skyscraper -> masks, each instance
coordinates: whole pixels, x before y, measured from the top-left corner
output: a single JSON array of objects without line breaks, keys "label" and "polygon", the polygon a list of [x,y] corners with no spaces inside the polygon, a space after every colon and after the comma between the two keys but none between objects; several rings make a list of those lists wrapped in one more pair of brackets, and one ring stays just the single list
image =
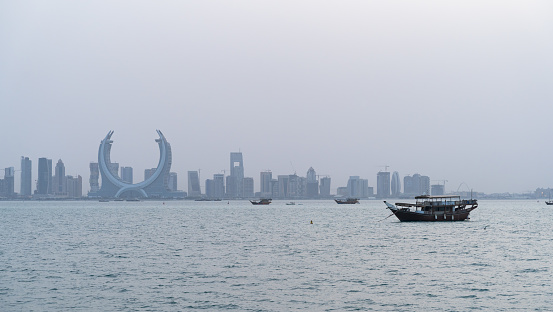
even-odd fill
[{"label": "skyscraper", "polygon": [[289,175],[278,175],[278,197],[281,198],[287,198],[289,194]]},{"label": "skyscraper", "polygon": [[145,169],[144,174],[144,180],[148,180],[151,176],[152,177],[156,170],[156,168],[152,168],[150,169]]},{"label": "skyscraper", "polygon": [[90,170],[90,176],[89,180],[90,188],[90,193],[96,193],[98,192],[100,188],[99,183],[99,174],[100,176],[99,168],[99,164],[96,162],[92,162],[89,164]]},{"label": "skyscraper", "polygon": [[23,157],[22,155],[21,160],[21,182],[20,195],[23,196],[31,196],[32,194],[32,161],[27,157]]},{"label": "skyscraper", "polygon": [[382,198],[386,198],[390,196],[390,172],[378,172],[377,177],[377,197]]},{"label": "skyscraper", "polygon": [[52,169],[51,167],[52,163],[50,159],[44,158],[39,158],[38,163],[38,175],[37,188],[36,193],[43,195],[49,194],[49,190],[51,190],[50,184],[52,180]]},{"label": "skyscraper", "polygon": [[362,179],[361,180],[359,176],[350,176],[347,187],[348,193],[347,197],[360,198],[366,198],[369,196],[368,187],[368,180],[366,179]]},{"label": "skyscraper", "polygon": [[261,197],[272,197],[272,187],[271,189],[272,172],[270,171],[262,171],[264,172],[260,172],[260,189]]},{"label": "skyscraper", "polygon": [[319,182],[320,192],[320,196],[324,198],[327,198],[331,196],[330,192],[331,186],[331,178],[329,177],[322,177]]},{"label": "skyscraper", "polygon": [[306,196],[309,198],[314,198],[318,197],[319,193],[319,188],[316,174],[315,170],[311,167],[310,167],[307,172],[306,179]]},{"label": "skyscraper", "polygon": [[201,195],[201,193],[199,177],[198,171],[188,171],[188,196],[191,197],[196,197]]},{"label": "skyscraper", "polygon": [[423,176],[417,173],[412,176],[408,176],[404,177],[404,193],[411,196],[426,195],[430,195],[430,178],[427,176]]},{"label": "skyscraper", "polygon": [[254,196],[254,179],[251,177],[245,177],[243,180],[243,197],[248,198],[250,198]]},{"label": "skyscraper", "polygon": [[65,181],[67,192],[66,191],[67,195],[69,198],[78,198],[82,197],[82,178],[79,174],[77,177],[70,176],[70,175],[65,177],[66,183]]},{"label": "skyscraper", "polygon": [[244,172],[243,161],[243,157],[241,152],[230,152],[230,175],[227,184],[227,194],[232,197],[244,197],[243,186]]},{"label": "skyscraper", "polygon": [[392,175],[391,182],[391,194],[393,197],[397,197],[400,195],[401,191],[401,184],[399,174],[396,170]]},{"label": "skyscraper", "polygon": [[169,176],[169,180],[168,185],[170,190],[173,191],[177,191],[178,189],[178,177],[176,172],[170,172]]},{"label": "skyscraper", "polygon": [[15,196],[14,187],[14,177],[15,171],[14,167],[9,167],[4,169],[4,178],[2,181],[2,186],[0,190],[0,196],[5,196],[3,197],[11,198]]},{"label": "skyscraper", "polygon": [[121,180],[124,182],[128,183],[133,184],[133,168],[131,167],[121,167]]},{"label": "skyscraper", "polygon": [[53,187],[52,189],[54,194],[58,195],[62,195],[66,196],[67,194],[67,190],[65,174],[65,167],[63,162],[60,158],[56,165],[54,173],[53,183]]},{"label": "skyscraper", "polygon": [[214,174],[213,177],[213,198],[223,198],[225,195],[225,179],[224,174]]}]

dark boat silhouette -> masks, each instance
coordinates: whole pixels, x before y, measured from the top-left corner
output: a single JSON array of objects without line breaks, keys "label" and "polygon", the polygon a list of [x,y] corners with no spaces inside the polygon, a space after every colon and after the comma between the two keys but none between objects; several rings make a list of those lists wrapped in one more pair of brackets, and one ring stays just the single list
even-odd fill
[{"label": "dark boat silhouette", "polygon": [[466,220],[469,216],[470,212],[478,207],[477,199],[461,200],[460,196],[454,195],[431,196],[427,195],[424,195],[415,197],[416,202],[414,204],[410,203],[397,203],[394,205],[385,201],[383,201],[396,217],[401,221],[461,221]]}]

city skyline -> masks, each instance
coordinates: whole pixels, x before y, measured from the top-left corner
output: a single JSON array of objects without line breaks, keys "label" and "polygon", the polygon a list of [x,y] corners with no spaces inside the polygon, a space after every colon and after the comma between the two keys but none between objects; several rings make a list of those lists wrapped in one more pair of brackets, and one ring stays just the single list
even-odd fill
[{"label": "city skyline", "polygon": [[[212,179],[206,178],[201,181],[199,171],[187,171],[188,178],[186,182],[193,181],[192,187],[187,182],[187,187],[177,185],[177,172],[168,172],[168,190],[177,191],[188,189],[188,197],[196,198],[200,197],[249,198],[256,196],[266,197],[273,194],[275,188],[282,192],[289,192],[289,180],[299,178],[304,188],[300,196],[294,194],[276,195],[277,198],[325,198],[322,189],[328,189],[331,176],[317,173],[312,166],[306,172],[304,177],[296,172],[284,175],[280,174],[275,175],[278,179],[271,179],[273,172],[269,170],[259,172],[259,180],[249,177],[243,177],[244,167],[242,152],[230,152],[230,171],[222,170],[231,174],[214,174]],[[376,172],[376,184],[371,184],[368,179],[358,176],[349,176],[346,185],[334,185],[325,194],[336,196],[387,198],[392,198],[400,196],[414,196],[424,194],[440,195],[445,193],[468,192],[486,193],[481,191],[470,189],[466,183],[462,183],[457,189],[446,188],[446,180],[435,180],[420,173],[400,175],[397,171],[381,171]],[[17,192],[15,187],[15,193],[23,196],[47,194],[61,195],[66,194],[87,194],[87,188],[83,188],[81,175],[77,175],[78,182],[73,182],[75,177],[65,174],[65,165],[60,158],[52,172],[52,160],[41,156],[38,160],[37,178],[31,186],[30,194]],[[119,168],[119,162],[107,163],[110,173],[128,184],[132,184],[132,173],[134,169],[128,166]],[[24,176],[33,176],[32,161],[29,157],[21,156],[21,170],[14,170],[9,167],[5,168],[6,175],[10,171],[13,179],[14,171],[19,171],[21,186],[28,184],[22,182]],[[99,190],[100,185],[98,163],[89,162],[90,175],[88,191]],[[151,177],[155,172],[157,168],[145,169],[144,182]],[[238,187],[232,184],[241,184],[251,191],[236,193]],[[239,183],[232,178],[232,173],[242,178],[243,182]],[[310,190],[309,182],[316,182],[316,191]],[[539,187],[529,193],[543,191],[549,187]],[[66,183],[74,183],[73,191],[69,192]],[[218,182],[222,184],[216,188],[224,190],[213,193],[213,189]],[[268,180],[270,191],[264,193],[263,189]],[[108,153],[106,159],[110,158],[111,143],[109,143]],[[287,186],[283,189],[281,178],[285,180]],[[125,181],[124,175],[130,176],[129,180]],[[74,190],[78,184],[79,191]],[[170,155],[168,162],[172,162]],[[385,170],[391,166],[384,166]],[[272,182],[277,182],[273,187]],[[327,177],[328,182],[323,181]]]},{"label": "city skyline", "polygon": [[[312,166],[318,173],[331,176],[333,187],[346,185],[350,176],[360,176],[376,187],[375,174],[386,167],[403,175],[421,173],[438,180],[447,180],[446,190],[465,185],[485,193],[507,192],[521,193],[553,185],[553,169],[548,158],[552,149],[547,143],[549,119],[553,114],[553,62],[553,41],[552,3],[548,1],[512,2],[349,2],[193,2],[144,3],[130,7],[105,2],[79,3],[56,0],[46,3],[9,1],[0,3],[0,98],[5,136],[0,155],[0,168],[19,167],[21,155],[32,159],[34,185],[39,158],[64,159],[67,175],[81,174],[87,182],[89,163],[95,159],[97,145],[107,128],[116,130],[120,144],[113,148],[112,159],[124,167],[134,167],[135,181],[145,169],[156,167],[158,156],[151,142],[153,129],[163,129],[173,146],[174,171],[184,178],[182,189],[186,189],[186,171],[199,170],[205,178],[228,169],[228,151],[244,152],[245,176],[259,179],[259,172],[270,169],[276,174],[303,172]],[[20,171],[14,187],[20,190]]]}]

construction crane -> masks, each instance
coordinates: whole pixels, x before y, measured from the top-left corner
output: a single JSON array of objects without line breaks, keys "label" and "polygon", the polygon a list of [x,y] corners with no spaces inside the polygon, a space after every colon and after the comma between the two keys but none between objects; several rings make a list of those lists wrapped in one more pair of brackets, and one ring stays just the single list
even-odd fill
[{"label": "construction crane", "polygon": [[388,172],[388,167],[391,167],[387,165],[380,165],[382,166],[377,166],[381,168],[383,167],[386,169],[383,171]]}]

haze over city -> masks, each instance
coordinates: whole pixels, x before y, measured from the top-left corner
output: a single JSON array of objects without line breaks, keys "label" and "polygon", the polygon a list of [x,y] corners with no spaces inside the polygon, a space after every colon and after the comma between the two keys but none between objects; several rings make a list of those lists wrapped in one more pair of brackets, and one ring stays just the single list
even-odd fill
[{"label": "haze over city", "polygon": [[0,167],[19,167],[21,155],[32,159],[34,181],[39,157],[64,160],[67,174],[82,175],[85,194],[88,187],[89,163],[98,161],[98,145],[109,130],[114,130],[111,158],[122,166],[132,166],[139,181],[143,169],[156,167],[159,157],[155,129],[161,129],[172,146],[172,171],[179,173],[179,189],[186,189],[186,171],[201,169],[201,181],[229,168],[229,152],[243,152],[245,175],[254,178],[256,191],[259,187],[259,171],[271,170],[275,175],[295,173],[303,177],[311,166],[320,174],[332,176],[332,189],[346,184],[349,176],[359,175],[376,188],[376,173],[381,170],[398,171],[402,176],[419,172],[436,180],[447,180],[446,191],[455,190],[463,182],[478,192],[523,192],[553,185],[549,126],[553,110],[553,36],[552,3],[547,1],[502,1],[424,2],[302,1],[258,2],[254,1],[150,2],[98,1],[83,3],[67,1],[0,2],[0,100],[3,138]]}]

